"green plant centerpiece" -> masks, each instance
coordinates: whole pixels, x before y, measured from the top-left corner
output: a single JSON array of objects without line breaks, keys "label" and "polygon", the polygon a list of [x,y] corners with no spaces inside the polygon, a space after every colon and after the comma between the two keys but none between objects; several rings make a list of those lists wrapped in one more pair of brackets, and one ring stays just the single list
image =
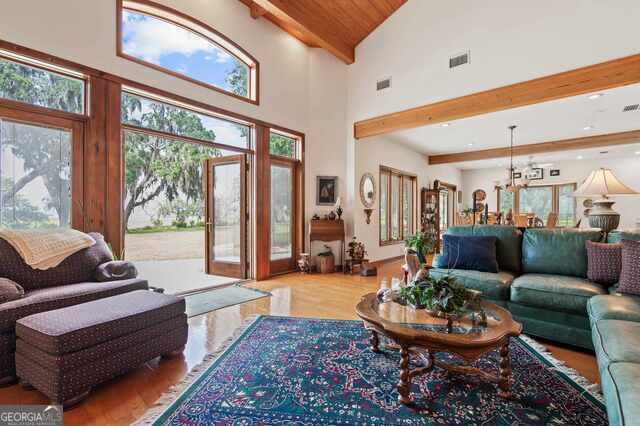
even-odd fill
[{"label": "green plant centerpiece", "polygon": [[425,232],[418,232],[408,237],[405,241],[405,248],[413,250],[417,254],[418,258],[422,264],[426,263],[426,256],[429,254],[434,252],[437,244],[436,240],[433,235]]},{"label": "green plant centerpiece", "polygon": [[428,276],[416,279],[409,285],[400,289],[399,294],[400,301],[410,305],[416,309],[425,309],[430,315],[446,319],[448,332],[452,331],[453,321],[470,314],[474,323],[478,322],[482,326],[486,326],[486,316],[481,305],[481,292],[467,289],[452,274],[437,278]]}]

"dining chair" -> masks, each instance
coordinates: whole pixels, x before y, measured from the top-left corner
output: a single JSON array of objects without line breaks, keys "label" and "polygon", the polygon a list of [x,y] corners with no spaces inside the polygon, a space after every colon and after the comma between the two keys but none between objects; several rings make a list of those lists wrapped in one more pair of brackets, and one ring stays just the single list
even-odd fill
[{"label": "dining chair", "polygon": [[516,214],[518,215],[514,215],[515,222],[515,226],[518,227],[528,227],[529,225],[529,219],[528,214]]}]

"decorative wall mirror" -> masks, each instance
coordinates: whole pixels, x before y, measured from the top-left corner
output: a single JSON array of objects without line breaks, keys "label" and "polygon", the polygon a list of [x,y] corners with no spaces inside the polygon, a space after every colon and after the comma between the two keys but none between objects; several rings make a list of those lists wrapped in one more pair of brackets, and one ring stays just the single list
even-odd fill
[{"label": "decorative wall mirror", "polygon": [[360,183],[360,195],[362,203],[366,208],[372,208],[374,204],[376,192],[374,176],[370,173],[365,173],[362,177]]},{"label": "decorative wall mirror", "polygon": [[365,207],[364,211],[366,216],[366,223],[370,225],[371,215],[373,211],[373,206],[375,202],[376,192],[375,182],[374,177],[371,173],[365,173],[362,177],[360,183],[360,192],[361,202]]}]

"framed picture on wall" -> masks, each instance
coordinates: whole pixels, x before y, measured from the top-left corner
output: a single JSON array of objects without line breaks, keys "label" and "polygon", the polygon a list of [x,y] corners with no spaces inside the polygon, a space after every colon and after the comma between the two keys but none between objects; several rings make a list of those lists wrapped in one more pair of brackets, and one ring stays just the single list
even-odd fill
[{"label": "framed picture on wall", "polygon": [[317,176],[316,201],[316,205],[330,206],[334,205],[337,199],[338,188],[337,184],[338,176]]},{"label": "framed picture on wall", "polygon": [[513,177],[514,179],[518,179],[522,177],[522,173],[520,172],[513,172]]},{"label": "framed picture on wall", "polygon": [[558,169],[551,169],[550,172],[550,176],[560,176],[560,170]]},{"label": "framed picture on wall", "polygon": [[525,174],[525,178],[526,178],[530,180],[542,180],[544,177],[544,169],[542,168],[532,168],[529,172]]}]

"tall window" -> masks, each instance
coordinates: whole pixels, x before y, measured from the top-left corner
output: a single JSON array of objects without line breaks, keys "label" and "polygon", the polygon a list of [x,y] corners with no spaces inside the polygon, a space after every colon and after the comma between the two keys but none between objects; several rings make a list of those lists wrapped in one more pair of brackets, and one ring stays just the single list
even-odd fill
[{"label": "tall window", "polygon": [[295,220],[296,216],[296,177],[300,164],[300,139],[295,136],[271,128],[269,136],[270,170],[270,258],[273,263],[272,269],[280,272],[290,270],[294,264],[294,255],[296,240]]},{"label": "tall window", "polygon": [[573,226],[575,223],[575,214],[576,206],[575,199],[572,194],[577,186],[573,183],[568,184],[532,186],[519,189],[515,193],[498,189],[498,210],[505,215],[511,208],[515,214],[532,214],[541,219],[545,225],[550,213],[556,213],[558,216],[557,226]]},{"label": "tall window", "polygon": [[118,55],[142,64],[156,68],[181,78],[257,103],[257,77],[258,63],[248,53],[208,26],[179,12],[145,1],[123,0],[120,9]]},{"label": "tall window", "polygon": [[[123,195],[125,239],[127,257],[131,260],[164,260],[201,258],[205,255],[203,237],[206,223],[205,210],[204,161],[211,158],[228,156],[250,151],[252,134],[250,126],[181,104],[177,105],[127,87],[122,93],[121,120],[123,126],[124,170],[124,191]],[[239,215],[237,205],[240,192],[235,165],[226,166],[222,165],[216,168],[215,180],[219,183],[214,189],[215,208],[216,244],[213,248],[217,259],[233,259],[239,246],[236,219]],[[174,250],[175,245],[166,245],[161,255],[151,253],[144,237],[151,233],[162,234],[167,232],[192,239],[188,249]]]},{"label": "tall window", "polygon": [[[86,104],[85,98],[86,80],[82,74],[7,51],[0,50],[0,98],[4,101],[0,107],[0,227],[19,228],[41,228],[82,226],[82,175],[83,119],[76,116],[85,114]],[[13,109],[13,102],[28,104],[38,108]]]},{"label": "tall window", "polygon": [[515,206],[514,202],[515,198],[514,196],[514,192],[507,191],[503,191],[498,188],[498,211],[504,215],[508,214],[509,211],[515,212]]},{"label": "tall window", "polygon": [[448,229],[449,223],[449,197],[450,193],[447,188],[442,188],[444,189],[440,189],[439,196],[439,210],[440,232],[443,233]]},{"label": "tall window", "polygon": [[71,227],[71,165],[72,135],[71,131],[9,121],[0,118],[0,211],[0,227],[19,228],[34,228]]},{"label": "tall window", "polygon": [[410,174],[386,167],[380,166],[380,244],[390,244],[400,242],[413,233],[415,229],[416,215],[415,201],[416,195],[416,177]]}]

